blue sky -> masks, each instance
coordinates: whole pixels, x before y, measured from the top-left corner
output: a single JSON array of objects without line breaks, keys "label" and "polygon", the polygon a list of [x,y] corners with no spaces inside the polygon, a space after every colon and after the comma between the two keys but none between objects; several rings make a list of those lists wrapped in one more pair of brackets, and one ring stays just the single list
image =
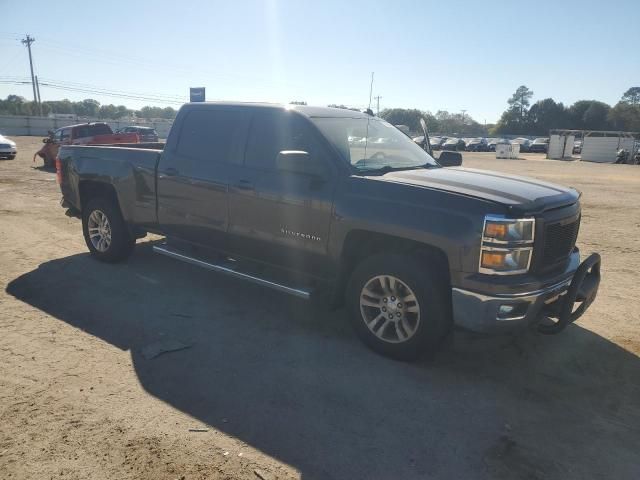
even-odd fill
[{"label": "blue sky", "polygon": [[[495,122],[506,105],[506,100],[521,83],[535,91],[534,100],[549,97],[568,104],[580,99],[598,99],[613,105],[627,88],[640,85],[640,30],[635,19],[640,11],[638,0],[582,1],[333,1],[251,0],[184,2],[166,1],[53,2],[0,0],[3,22],[0,26],[0,98],[14,92],[31,99],[31,86],[7,85],[2,80],[29,76],[27,51],[19,41],[27,32],[36,38],[33,49],[36,72],[43,81],[99,87],[109,91],[132,92],[146,96],[166,96],[175,101],[187,99],[189,86],[206,86],[208,100],[275,101],[303,100],[316,105],[335,103],[364,107],[368,104],[370,73],[375,71],[374,94],[382,96],[381,107],[414,107],[435,112],[442,108],[456,113],[462,109],[479,121]],[[42,100],[95,98],[102,103],[124,104],[136,108],[146,104],[178,106],[164,101],[143,101],[41,87]]]}]

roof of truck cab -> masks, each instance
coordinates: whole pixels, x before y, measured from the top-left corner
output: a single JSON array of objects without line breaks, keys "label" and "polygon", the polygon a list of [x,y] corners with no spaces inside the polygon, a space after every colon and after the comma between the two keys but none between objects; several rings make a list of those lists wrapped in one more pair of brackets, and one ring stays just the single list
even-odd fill
[{"label": "roof of truck cab", "polygon": [[185,104],[185,106],[202,106],[206,105],[217,106],[229,106],[259,108],[283,110],[294,110],[308,117],[328,117],[359,118],[366,118],[368,115],[359,111],[340,108],[311,106],[303,105],[284,104],[260,102],[193,102]]},{"label": "roof of truck cab", "polygon": [[100,125],[109,125],[105,122],[89,122],[85,123],[71,125],[67,125],[62,127],[57,128],[56,131],[58,130],[74,128],[79,127],[93,126]]}]

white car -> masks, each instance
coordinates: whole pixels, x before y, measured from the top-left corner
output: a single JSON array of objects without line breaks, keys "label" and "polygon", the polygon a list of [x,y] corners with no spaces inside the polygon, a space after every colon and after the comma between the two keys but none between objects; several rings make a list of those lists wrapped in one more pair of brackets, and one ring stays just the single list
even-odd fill
[{"label": "white car", "polygon": [[0,158],[14,159],[17,153],[16,143],[0,134]]}]

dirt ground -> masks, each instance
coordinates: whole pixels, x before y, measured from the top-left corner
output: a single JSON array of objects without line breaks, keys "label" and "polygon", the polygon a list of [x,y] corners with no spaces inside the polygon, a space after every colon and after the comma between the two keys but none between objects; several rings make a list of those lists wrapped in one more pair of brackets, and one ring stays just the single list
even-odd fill
[{"label": "dirt ground", "polygon": [[[54,174],[30,160],[41,139],[18,137],[19,157],[12,161],[0,161],[0,390],[0,479],[289,479],[640,479],[640,242],[640,167],[543,160],[542,155],[527,155],[523,160],[496,160],[492,154],[465,154],[465,165],[526,175],[574,186],[583,192],[583,220],[578,245],[584,253],[599,251],[603,258],[603,278],[599,297],[587,314],[561,334],[549,337],[534,334],[483,340],[460,335],[434,359],[408,365],[380,357],[363,347],[347,325],[344,311],[332,312],[253,285],[249,285],[153,254],[148,240],[142,241],[127,264],[105,265],[89,259],[81,234],[80,221],[64,216]],[[144,348],[163,341],[179,341],[191,347],[147,360]]]}]

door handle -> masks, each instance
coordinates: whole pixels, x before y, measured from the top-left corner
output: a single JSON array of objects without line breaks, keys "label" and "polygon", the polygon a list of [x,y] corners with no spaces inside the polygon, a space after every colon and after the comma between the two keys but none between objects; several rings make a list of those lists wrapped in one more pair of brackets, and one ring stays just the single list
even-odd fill
[{"label": "door handle", "polygon": [[248,180],[241,180],[234,186],[238,189],[241,190],[249,191],[254,190],[254,187],[252,182]]},{"label": "door handle", "polygon": [[165,169],[163,173],[168,176],[175,176],[179,175],[179,171],[176,168],[170,167],[166,169]]}]

